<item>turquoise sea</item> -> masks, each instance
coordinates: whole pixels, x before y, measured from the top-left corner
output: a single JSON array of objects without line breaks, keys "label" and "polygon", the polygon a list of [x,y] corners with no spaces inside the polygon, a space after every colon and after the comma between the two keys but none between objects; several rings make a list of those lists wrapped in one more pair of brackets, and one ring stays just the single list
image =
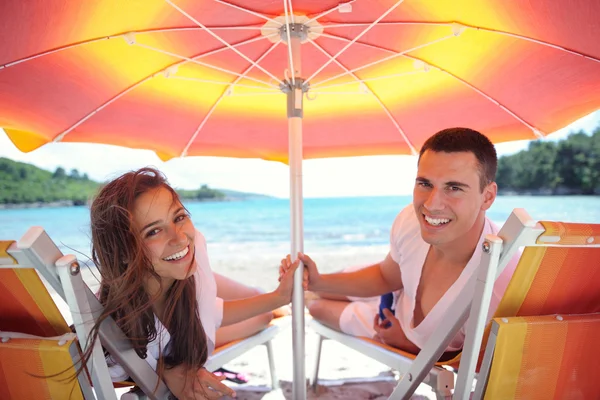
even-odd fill
[{"label": "turquoise sea", "polygon": [[[211,263],[214,269],[257,286],[272,287],[265,280],[264,273],[273,274],[272,270],[283,256],[289,252],[289,201],[285,199],[261,199],[242,201],[203,203],[194,202],[186,204],[197,228],[203,232],[207,239]],[[397,213],[411,201],[411,196],[390,197],[317,198],[304,200],[304,218],[305,252],[328,262],[324,270],[336,269],[348,263],[361,263],[367,260],[378,260],[385,256],[389,237],[389,230]],[[30,226],[38,225],[44,227],[65,253],[80,252],[80,258],[85,259],[89,254],[89,210],[85,207],[0,209],[0,240],[20,238]],[[488,213],[489,217],[500,226],[515,207],[525,208],[534,219],[600,223],[600,196],[591,197],[577,196],[499,196]]]}]

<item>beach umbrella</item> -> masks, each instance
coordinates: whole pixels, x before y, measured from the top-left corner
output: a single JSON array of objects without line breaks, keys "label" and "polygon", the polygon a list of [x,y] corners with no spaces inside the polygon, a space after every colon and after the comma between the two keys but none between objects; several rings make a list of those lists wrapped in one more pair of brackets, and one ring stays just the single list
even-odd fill
[{"label": "beach umbrella", "polygon": [[[220,156],[259,158],[290,163],[292,255],[302,250],[302,160],[309,158],[391,154],[415,154],[427,137],[441,129],[460,125],[479,130],[496,142],[540,138],[599,108],[600,68],[600,3],[596,0],[574,0],[569,2],[478,0],[378,0],[319,1],[309,0],[254,1],[244,0],[114,0],[83,1],[67,0],[2,0],[0,10],[0,124],[17,147],[25,153],[52,141],[102,143],[154,150],[163,160],[188,156]],[[303,298],[300,273],[296,275],[293,303],[294,399],[305,399]]]}]

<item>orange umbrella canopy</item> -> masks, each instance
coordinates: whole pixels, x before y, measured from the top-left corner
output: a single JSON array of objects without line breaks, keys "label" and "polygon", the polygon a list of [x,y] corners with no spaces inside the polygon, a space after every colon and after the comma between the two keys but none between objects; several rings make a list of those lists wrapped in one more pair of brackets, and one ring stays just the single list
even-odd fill
[{"label": "orange umbrella canopy", "polygon": [[[115,0],[89,1],[55,0],[3,0],[0,9],[0,125],[21,151],[30,151],[51,141],[103,143],[154,150],[162,159],[190,155],[249,157],[288,161],[286,97],[281,88],[285,80],[304,79],[303,156],[308,158],[384,154],[409,154],[419,149],[427,137],[441,129],[460,125],[480,130],[496,142],[543,137],[600,107],[600,0],[510,2],[502,0],[338,1],[294,0],[290,3],[241,0]],[[287,32],[281,28],[289,22],[305,33],[300,50],[291,57],[301,57],[301,73],[290,71]]]}]

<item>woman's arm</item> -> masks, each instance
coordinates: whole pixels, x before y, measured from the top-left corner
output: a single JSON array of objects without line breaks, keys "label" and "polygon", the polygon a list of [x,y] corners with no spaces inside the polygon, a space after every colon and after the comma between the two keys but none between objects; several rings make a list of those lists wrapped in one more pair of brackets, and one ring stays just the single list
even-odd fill
[{"label": "woman's arm", "polygon": [[223,310],[223,318],[221,326],[227,326],[266,312],[271,311],[282,306],[290,303],[293,287],[293,276],[298,267],[298,263],[295,266],[289,269],[282,275],[278,288],[272,292],[244,299],[236,300],[224,301]]},{"label": "woman's arm", "polygon": [[290,297],[280,295],[275,292],[271,292],[244,299],[224,301],[223,306],[223,320],[220,326],[227,326],[247,319],[263,313],[268,312],[287,304],[290,302]]}]

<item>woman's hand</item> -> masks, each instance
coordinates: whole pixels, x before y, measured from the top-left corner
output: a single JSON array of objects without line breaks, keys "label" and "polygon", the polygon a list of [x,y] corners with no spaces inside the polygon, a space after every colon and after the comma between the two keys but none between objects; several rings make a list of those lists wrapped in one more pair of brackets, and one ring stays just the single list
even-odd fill
[{"label": "woman's hand", "polygon": [[320,282],[321,276],[318,271],[316,264],[309,256],[302,253],[298,253],[298,257],[293,263],[291,260],[291,256],[288,254],[285,258],[281,260],[279,271],[280,275],[279,280],[281,281],[286,271],[287,271],[291,268],[296,268],[301,260],[304,266],[303,273],[303,286],[304,290],[317,290],[318,283]]},{"label": "woman's hand", "polygon": [[225,396],[236,397],[236,392],[222,383],[221,382],[226,376],[218,377],[203,368],[197,370],[189,369],[182,365],[172,368],[164,370],[163,377],[164,381],[171,392],[174,395],[180,400],[215,400]]},{"label": "woman's hand", "polygon": [[[291,300],[293,289],[293,284],[294,274],[297,269],[299,265],[298,261],[291,263],[291,262],[284,267],[283,268],[283,264],[284,259],[280,267],[279,274],[279,285],[275,292],[281,297],[286,300],[285,304],[288,304]],[[306,291],[306,282],[304,282],[304,288]]]}]

